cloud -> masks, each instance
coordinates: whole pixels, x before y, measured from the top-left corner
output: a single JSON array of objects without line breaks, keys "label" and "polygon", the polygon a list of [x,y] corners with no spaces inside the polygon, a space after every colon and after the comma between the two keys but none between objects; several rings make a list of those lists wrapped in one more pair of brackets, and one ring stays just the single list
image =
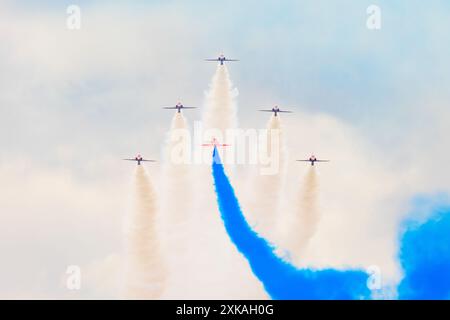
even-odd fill
[{"label": "cloud", "polygon": [[[2,163],[0,170],[2,180],[0,184],[3,200],[1,206],[1,222],[0,231],[8,240],[0,244],[2,255],[1,275],[2,289],[1,296],[16,292],[20,296],[29,298],[66,296],[67,291],[58,280],[69,265],[85,266],[95,260],[119,249],[121,245],[120,231],[123,213],[126,209],[126,186],[122,189],[106,184],[80,182],[69,170],[49,170],[32,166],[30,162],[16,159],[13,163]],[[90,297],[87,291],[81,291],[79,297]],[[100,234],[102,241],[97,241]]]}]

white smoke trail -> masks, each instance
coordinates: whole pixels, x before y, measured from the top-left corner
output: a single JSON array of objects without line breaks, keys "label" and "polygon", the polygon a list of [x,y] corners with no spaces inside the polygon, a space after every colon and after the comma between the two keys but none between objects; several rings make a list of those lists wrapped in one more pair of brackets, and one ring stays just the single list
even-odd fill
[{"label": "white smoke trail", "polygon": [[206,97],[206,106],[203,120],[206,129],[217,129],[223,132],[227,129],[232,128],[236,128],[237,124],[236,113],[236,106],[235,99],[237,95],[237,91],[233,87],[232,83],[229,76],[229,73],[225,65],[218,65],[209,90]]},{"label": "white smoke trail", "polygon": [[264,174],[264,166],[261,167],[259,173],[254,179],[251,195],[249,202],[249,207],[247,211],[252,214],[250,218],[255,225],[257,231],[273,241],[276,241],[276,226],[280,216],[279,214],[280,200],[283,190],[283,183],[285,178],[286,168],[286,151],[282,131],[282,127],[280,117],[272,115],[267,124],[267,145],[265,146],[268,159],[272,159],[274,168],[270,174]]},{"label": "white smoke trail", "polygon": [[135,178],[135,207],[130,216],[127,217],[125,232],[126,240],[126,278],[124,297],[128,299],[155,299],[159,298],[163,292],[166,278],[166,273],[161,252],[158,230],[156,226],[157,202],[157,197],[152,185],[143,165],[136,167]]},{"label": "white smoke trail", "polygon": [[166,252],[171,252],[167,258],[169,263],[170,276],[168,282],[167,289],[164,298],[177,299],[187,298],[190,285],[190,277],[185,274],[191,272],[189,260],[191,256],[190,239],[194,236],[191,232],[189,223],[191,218],[193,197],[194,193],[192,192],[193,184],[189,162],[190,152],[189,134],[187,122],[182,113],[176,112],[172,120],[171,127],[166,143],[165,149],[164,182],[163,189],[164,199],[162,211],[163,212],[165,247]]},{"label": "white smoke trail", "polygon": [[164,203],[164,217],[169,225],[176,224],[184,222],[187,218],[191,196],[192,183],[189,170],[190,150],[189,132],[186,120],[182,114],[177,112],[172,119],[171,128],[166,142],[165,153],[164,178],[165,178],[164,193],[166,196]]},{"label": "white smoke trail", "polygon": [[286,249],[289,250],[293,262],[299,262],[299,259],[304,256],[305,251],[311,239],[316,233],[320,216],[320,211],[318,207],[318,195],[319,185],[316,170],[314,166],[311,166],[302,183],[294,208],[294,210],[287,226],[289,232],[286,233]]}]

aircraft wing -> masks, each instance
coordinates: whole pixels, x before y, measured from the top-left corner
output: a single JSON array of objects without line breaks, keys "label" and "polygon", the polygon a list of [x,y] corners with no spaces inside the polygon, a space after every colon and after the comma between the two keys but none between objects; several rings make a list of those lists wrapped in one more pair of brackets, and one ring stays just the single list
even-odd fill
[{"label": "aircraft wing", "polygon": [[257,111],[264,112],[275,112],[272,110],[259,110]]},{"label": "aircraft wing", "polygon": [[240,61],[237,59],[229,59],[225,58],[225,61]]},{"label": "aircraft wing", "polygon": [[121,160],[132,161],[137,161],[137,160],[133,158],[134,159],[123,159]]},{"label": "aircraft wing", "polygon": [[277,112],[284,113],[292,113],[292,111],[288,111],[280,110]]},{"label": "aircraft wing", "polygon": [[328,162],[331,160],[314,160],[317,162]]},{"label": "aircraft wing", "polygon": [[205,59],[205,61],[221,61],[217,58],[215,59]]},{"label": "aircraft wing", "polygon": [[163,107],[163,109],[177,109],[177,107]]},{"label": "aircraft wing", "polygon": [[309,160],[304,159],[306,160],[295,160],[297,161],[304,162],[308,162],[312,161],[308,159]]},{"label": "aircraft wing", "polygon": [[182,109],[194,109],[198,107],[196,107],[182,107]]},{"label": "aircraft wing", "polygon": [[156,162],[156,160],[144,159],[143,159],[140,161],[147,162]]}]

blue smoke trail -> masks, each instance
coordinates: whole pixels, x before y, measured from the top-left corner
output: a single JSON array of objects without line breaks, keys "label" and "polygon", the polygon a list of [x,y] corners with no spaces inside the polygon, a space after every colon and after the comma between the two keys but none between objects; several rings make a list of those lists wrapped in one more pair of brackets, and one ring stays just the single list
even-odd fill
[{"label": "blue smoke trail", "polygon": [[433,208],[433,217],[422,225],[412,224],[404,234],[401,240],[400,260],[405,274],[405,276],[398,288],[399,299],[427,300],[432,299],[450,299],[450,208]]},{"label": "blue smoke trail", "polygon": [[332,269],[326,269],[318,271],[307,269],[298,269],[279,258],[274,252],[274,247],[254,232],[248,224],[242,213],[233,189],[226,175],[217,150],[214,147],[212,170],[220,213],[229,236],[238,249],[247,259],[254,274],[263,284],[266,290],[273,299],[369,299],[371,291],[367,287],[367,273],[360,271],[340,271]]}]

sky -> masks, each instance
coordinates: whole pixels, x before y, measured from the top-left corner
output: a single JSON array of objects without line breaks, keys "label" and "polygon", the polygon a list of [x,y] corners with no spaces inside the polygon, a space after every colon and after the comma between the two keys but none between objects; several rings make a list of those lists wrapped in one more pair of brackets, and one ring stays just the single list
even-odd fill
[{"label": "sky", "polygon": [[[172,115],[159,108],[180,101],[201,107],[215,67],[201,60],[223,54],[242,61],[228,66],[231,78],[239,93],[237,98],[239,127],[264,128],[267,118],[254,112],[261,107],[277,104],[291,108],[296,113],[285,122],[289,152],[294,159],[313,152],[331,157],[337,165],[325,167],[320,171],[324,217],[304,263],[320,266],[353,264],[380,265],[394,283],[401,278],[402,270],[397,259],[399,226],[405,217],[420,215],[415,209],[417,196],[448,202],[450,171],[446,166],[450,159],[447,140],[450,117],[448,102],[450,38],[449,3],[445,1],[338,1],[245,1],[212,2],[208,1],[74,1],[69,2],[0,0],[0,184],[0,231],[6,240],[0,244],[0,251],[5,259],[0,269],[1,297],[111,297],[112,285],[95,269],[106,264],[113,274],[121,245],[122,216],[129,204],[130,167],[118,161],[139,152],[151,158],[159,158]],[[95,277],[94,285],[80,293],[68,292],[61,283],[68,264],[84,265]],[[381,8],[382,23],[380,31],[366,29],[367,7],[374,3]],[[81,31],[66,29],[67,7],[71,3],[81,7]],[[296,175],[286,184],[293,187],[305,171],[291,163],[288,168]],[[201,109],[187,115],[190,122],[201,119]],[[158,185],[160,166],[148,168]],[[345,229],[347,237],[339,237]]]}]

